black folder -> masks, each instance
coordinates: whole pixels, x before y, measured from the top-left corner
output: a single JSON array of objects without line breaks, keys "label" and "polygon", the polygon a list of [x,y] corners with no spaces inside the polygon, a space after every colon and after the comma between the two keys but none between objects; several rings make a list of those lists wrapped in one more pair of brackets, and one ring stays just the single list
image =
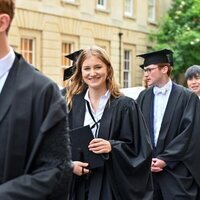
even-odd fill
[{"label": "black folder", "polygon": [[73,129],[70,131],[70,135],[72,148],[72,160],[74,161],[78,161],[85,162],[89,163],[89,166],[86,168],[92,169],[103,166],[104,162],[104,161],[101,155],[99,154],[95,154],[89,150],[88,146],[91,140],[95,138],[94,137],[91,130],[89,124],[88,126],[84,126],[79,128]]}]

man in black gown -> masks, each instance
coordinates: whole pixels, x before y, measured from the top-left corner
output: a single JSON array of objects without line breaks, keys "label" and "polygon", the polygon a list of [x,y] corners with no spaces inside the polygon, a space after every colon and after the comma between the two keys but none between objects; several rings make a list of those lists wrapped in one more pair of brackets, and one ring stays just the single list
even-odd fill
[{"label": "man in black gown", "polygon": [[7,37],[9,28],[14,14],[14,9],[15,5],[13,0],[0,0],[0,200],[67,200],[67,189],[71,175],[71,169],[70,152],[67,125],[67,118],[65,100],[61,95],[58,86],[26,62],[21,55],[18,54],[9,46]]},{"label": "man in black gown", "polygon": [[200,158],[199,154],[200,150],[200,146],[198,141],[200,141],[200,136],[199,132],[200,128],[200,117],[199,113],[200,109],[199,100],[197,96],[186,88],[171,81],[170,76],[173,64],[173,52],[169,50],[165,49],[163,50],[140,55],[138,55],[144,59],[144,64],[140,66],[143,68],[145,77],[151,86],[147,89],[141,92],[137,100],[143,113],[149,129],[153,148],[153,156],[151,168],[154,184],[154,200],[170,200],[174,199],[187,200],[198,200],[198,191],[200,184],[200,173],[198,172],[200,165]]}]

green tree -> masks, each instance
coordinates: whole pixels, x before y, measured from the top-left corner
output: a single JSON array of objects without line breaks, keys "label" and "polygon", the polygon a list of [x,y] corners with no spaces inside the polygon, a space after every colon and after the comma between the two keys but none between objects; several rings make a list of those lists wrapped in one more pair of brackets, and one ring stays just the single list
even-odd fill
[{"label": "green tree", "polygon": [[153,49],[156,50],[163,48],[168,48],[174,51],[174,67],[173,74],[175,78],[181,73],[185,71],[188,67],[194,64],[200,64],[200,0],[173,0],[172,5],[167,14],[159,23],[157,32],[153,31],[150,35],[150,39],[153,43]]}]

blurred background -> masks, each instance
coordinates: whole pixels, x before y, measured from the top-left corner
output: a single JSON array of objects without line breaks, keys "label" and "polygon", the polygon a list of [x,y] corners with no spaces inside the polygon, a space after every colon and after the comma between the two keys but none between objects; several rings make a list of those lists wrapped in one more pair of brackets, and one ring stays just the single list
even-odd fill
[{"label": "blurred background", "polygon": [[[158,35],[162,30],[163,22],[166,22],[166,17],[173,8],[175,13],[178,8],[172,0],[16,0],[17,9],[9,37],[12,46],[17,52],[21,52],[27,61],[35,66],[43,73],[55,81],[58,85],[63,86],[63,70],[71,65],[70,60],[63,56],[79,49],[87,47],[94,44],[102,47],[109,53],[115,71],[115,75],[118,82],[122,88],[141,86],[143,85],[143,72],[138,65],[142,62],[135,55],[144,53],[157,48],[172,48],[174,51],[174,41],[170,41],[167,37],[165,41],[158,41]],[[177,6],[184,2],[176,0]],[[182,76],[175,76],[179,82]],[[166,29],[167,33],[161,32],[165,35],[171,32]]]}]

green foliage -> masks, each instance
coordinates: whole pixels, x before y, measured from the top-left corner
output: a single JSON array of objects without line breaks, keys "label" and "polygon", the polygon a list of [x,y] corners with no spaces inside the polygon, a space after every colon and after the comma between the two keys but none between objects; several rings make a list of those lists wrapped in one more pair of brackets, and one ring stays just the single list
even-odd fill
[{"label": "green foliage", "polygon": [[158,30],[151,33],[150,36],[150,40],[154,43],[153,49],[158,50],[164,48],[168,48],[174,51],[174,68],[173,73],[175,77],[186,70],[186,68],[194,64],[200,64],[200,0],[173,0],[171,8],[168,12],[166,16],[160,21],[158,26]]}]

